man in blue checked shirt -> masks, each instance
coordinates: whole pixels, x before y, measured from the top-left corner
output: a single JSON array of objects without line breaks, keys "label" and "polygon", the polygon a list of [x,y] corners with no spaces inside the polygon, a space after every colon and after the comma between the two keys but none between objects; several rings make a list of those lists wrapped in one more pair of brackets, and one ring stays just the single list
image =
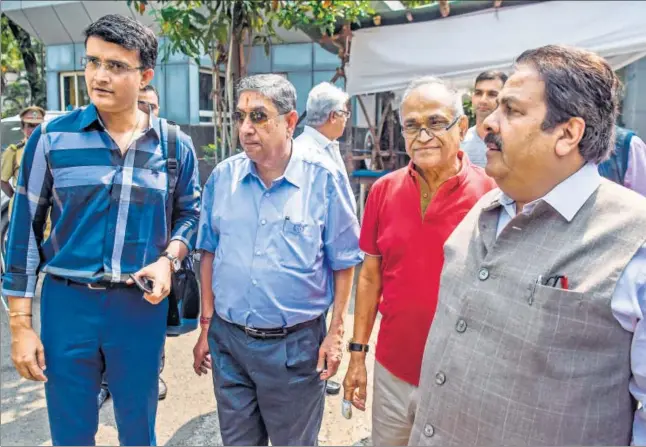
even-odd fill
[{"label": "man in blue checked shirt", "polygon": [[[196,158],[190,139],[179,131],[177,153],[178,167],[175,194],[169,199],[166,151],[167,121],[138,110],[138,91],[152,80],[157,54],[157,41],[152,31],[132,19],[109,14],[86,28],[85,78],[92,104],[53,120],[33,133],[25,148],[9,232],[8,268],[3,280],[3,294],[9,298],[13,362],[21,375],[30,380],[44,381],[53,445],[94,445],[98,422],[97,396],[103,370],[109,380],[121,445],[154,445],[160,359],[165,334],[172,269],[186,256],[196,237],[200,195]],[[31,325],[32,303],[39,271],[47,273],[41,294],[41,342]],[[152,293],[142,293],[129,278],[129,274],[154,281]],[[50,238],[43,240],[43,227],[50,208],[52,223]],[[167,221],[165,201],[172,200],[172,219]]]},{"label": "man in blue checked shirt", "polygon": [[[238,88],[239,99],[234,117],[244,152],[221,162],[215,169],[206,184],[197,245],[203,252],[201,260],[202,306],[202,332],[194,350],[194,370],[201,376],[212,364],[214,385],[222,436],[225,445],[280,445],[316,445],[323,414],[325,381],[336,373],[342,356],[343,324],[350,296],[354,267],[363,260],[358,246],[359,226],[343,172],[330,158],[314,151],[300,151],[293,147],[292,137],[297,121],[295,88],[289,81],[279,75],[257,75],[243,79]],[[334,304],[330,328],[326,336],[326,312]]]}]

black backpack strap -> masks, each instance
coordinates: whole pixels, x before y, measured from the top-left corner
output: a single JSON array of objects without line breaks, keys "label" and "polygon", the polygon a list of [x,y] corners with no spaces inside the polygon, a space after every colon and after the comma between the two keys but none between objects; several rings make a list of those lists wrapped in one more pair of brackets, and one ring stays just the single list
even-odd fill
[{"label": "black backpack strap", "polygon": [[168,129],[167,163],[167,170],[169,185],[169,197],[173,198],[176,186],[178,174],[177,175],[178,168],[177,153],[178,137],[177,139],[178,130],[178,126],[170,121],[167,125]]},{"label": "black backpack strap", "polygon": [[[168,186],[168,197],[166,205],[168,230],[168,236],[170,237],[172,226],[172,220],[174,197],[178,175],[177,147],[178,145],[178,127],[174,122],[167,121],[166,126],[167,131],[166,146],[166,157]],[[163,129],[163,125],[160,127]],[[164,140],[162,136],[162,142]]]}]

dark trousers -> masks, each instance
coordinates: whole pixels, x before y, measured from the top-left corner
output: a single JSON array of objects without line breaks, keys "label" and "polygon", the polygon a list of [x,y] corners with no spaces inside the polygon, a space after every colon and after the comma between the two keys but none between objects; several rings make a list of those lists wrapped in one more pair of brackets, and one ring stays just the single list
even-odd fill
[{"label": "dark trousers", "polygon": [[168,302],[164,300],[159,305],[153,305],[143,299],[142,293],[137,288],[121,288],[102,290],[90,290],[85,286],[67,282],[48,275],[43,283],[41,309],[41,333],[47,364],[45,390],[53,445],[95,445],[95,437],[98,427],[98,412],[97,397],[104,368],[113,398],[120,443],[124,445],[156,445],[155,424],[158,396],[158,374],[162,349],[165,337]]},{"label": "dark trousers", "polygon": [[316,323],[292,333],[281,339],[260,340],[247,335],[242,329],[215,316],[209,330],[209,343],[213,366],[213,378],[222,437],[224,445],[268,445],[269,439],[273,445],[317,445],[324,410],[325,382],[321,381],[316,370],[319,348],[326,334],[326,322],[322,315]]},{"label": "dark trousers", "polygon": [[[160,375],[163,371],[165,363],[165,349],[163,349],[162,352],[160,362],[160,366],[159,373]],[[102,375],[101,388],[108,389],[109,389],[108,383],[106,375],[104,370]]]}]

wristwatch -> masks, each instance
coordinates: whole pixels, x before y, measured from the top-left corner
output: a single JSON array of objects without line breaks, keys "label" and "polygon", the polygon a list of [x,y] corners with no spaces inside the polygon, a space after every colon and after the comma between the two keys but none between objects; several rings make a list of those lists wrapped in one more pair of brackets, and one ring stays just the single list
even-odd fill
[{"label": "wristwatch", "polygon": [[165,257],[170,260],[171,264],[171,269],[173,273],[175,273],[180,270],[181,266],[181,262],[180,262],[179,258],[165,251],[159,256],[161,257]]},{"label": "wristwatch", "polygon": [[356,343],[352,341],[351,340],[348,344],[348,351],[351,352],[363,352],[367,353],[369,350],[369,346],[368,344],[364,344]]}]

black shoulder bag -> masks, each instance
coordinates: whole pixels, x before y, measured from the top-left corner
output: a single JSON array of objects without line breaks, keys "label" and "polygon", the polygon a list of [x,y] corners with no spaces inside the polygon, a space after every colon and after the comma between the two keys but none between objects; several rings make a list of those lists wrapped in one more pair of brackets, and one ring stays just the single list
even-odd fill
[{"label": "black shoulder bag", "polygon": [[[199,324],[200,306],[201,302],[199,285],[193,267],[193,253],[189,253],[182,262],[180,270],[172,274],[172,282],[171,291],[168,297],[169,305],[167,320],[167,336],[176,336],[190,332],[196,329]],[[167,121],[167,153],[168,199],[166,205],[167,224],[169,229],[168,234],[168,242],[170,240],[172,224],[174,197],[178,174],[177,148],[178,144],[178,126],[174,123]],[[164,126],[160,124],[161,129]]]}]

